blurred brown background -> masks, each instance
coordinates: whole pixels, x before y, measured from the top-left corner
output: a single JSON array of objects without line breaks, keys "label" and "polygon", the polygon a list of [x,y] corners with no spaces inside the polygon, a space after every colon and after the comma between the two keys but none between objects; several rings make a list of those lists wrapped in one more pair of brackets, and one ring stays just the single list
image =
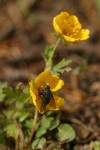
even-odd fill
[{"label": "blurred brown background", "polygon": [[[0,81],[8,81],[13,87],[20,81],[27,85],[29,80],[42,71],[43,71],[45,65],[41,54],[44,50],[47,45],[54,44],[58,38],[52,35],[53,30],[52,23],[53,17],[62,11],[68,11],[69,13],[77,15],[84,28],[89,28],[91,32],[90,38],[86,41],[83,41],[78,44],[71,44],[67,47],[65,47],[61,44],[59,45],[55,58],[55,62],[59,61],[63,57],[72,59],[74,61],[70,66],[74,69],[74,73],[65,73],[62,77],[65,81],[65,86],[61,93],[64,97],[66,101],[64,107],[61,109],[69,114],[63,119],[68,118],[72,123],[76,130],[78,135],[79,140],[80,144],[83,139],[83,143],[90,142],[95,139],[100,139],[100,76],[100,4],[99,0],[91,0],[87,1],[81,0],[0,0]],[[69,119],[73,117],[75,119]],[[83,68],[78,67],[80,66],[83,67]]]}]

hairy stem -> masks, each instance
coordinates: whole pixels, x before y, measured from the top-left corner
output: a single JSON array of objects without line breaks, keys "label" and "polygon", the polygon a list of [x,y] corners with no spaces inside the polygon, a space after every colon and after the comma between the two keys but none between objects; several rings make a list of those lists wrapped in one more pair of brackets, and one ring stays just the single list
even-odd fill
[{"label": "hairy stem", "polygon": [[52,51],[52,56],[48,58],[50,59],[46,62],[46,68],[45,69],[53,70],[52,69],[53,60],[55,53],[55,51],[57,47],[61,40],[61,38],[59,38],[56,43],[55,43],[53,48]]},{"label": "hairy stem", "polygon": [[54,53],[56,49],[61,40],[61,38],[59,38],[56,43],[53,49]]}]

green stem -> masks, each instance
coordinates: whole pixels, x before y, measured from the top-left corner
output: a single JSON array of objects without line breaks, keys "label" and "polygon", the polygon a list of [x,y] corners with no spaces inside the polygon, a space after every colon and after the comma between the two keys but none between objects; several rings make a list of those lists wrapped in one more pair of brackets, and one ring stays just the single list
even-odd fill
[{"label": "green stem", "polygon": [[54,53],[56,49],[61,40],[61,38],[59,38],[56,43],[53,49]]},{"label": "green stem", "polygon": [[53,55],[52,56],[46,64],[46,68],[45,69],[53,70],[52,69],[53,59],[55,52],[56,49],[61,40],[61,38],[59,38],[54,46],[52,50],[53,51]]}]

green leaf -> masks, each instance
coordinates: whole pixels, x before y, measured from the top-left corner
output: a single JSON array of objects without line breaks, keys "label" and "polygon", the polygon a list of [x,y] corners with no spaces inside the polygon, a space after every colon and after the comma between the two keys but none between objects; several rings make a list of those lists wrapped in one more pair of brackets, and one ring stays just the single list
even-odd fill
[{"label": "green leaf", "polygon": [[7,87],[7,83],[1,83],[0,81],[0,101],[1,103],[4,99],[6,95],[3,93],[3,89]]},{"label": "green leaf", "polygon": [[[67,71],[67,68],[66,67],[73,61],[71,60],[62,59],[62,60],[53,67],[53,72],[58,75],[60,74],[58,73],[64,73],[62,72]],[[71,69],[72,68],[68,69],[71,70]]]},{"label": "green leaf", "polygon": [[49,116],[53,114],[53,111],[48,111],[47,113],[46,111],[46,116]]},{"label": "green leaf", "polygon": [[30,91],[29,87],[28,87],[24,89],[23,92],[25,94],[28,96],[29,96]]},{"label": "green leaf", "polygon": [[60,121],[57,119],[56,119],[52,121],[50,126],[49,130],[53,130],[54,129],[59,125]]},{"label": "green leaf", "polygon": [[24,111],[20,113],[20,115],[19,122],[23,122],[23,121],[31,115],[29,114],[31,113],[27,112]]},{"label": "green leaf", "polygon": [[7,133],[7,135],[12,137],[16,139],[18,138],[19,134],[17,127],[16,128],[15,124],[11,124],[7,125],[4,129]]},{"label": "green leaf", "polygon": [[36,136],[34,137],[38,138],[45,134],[47,130],[46,128],[40,127],[36,133]]},{"label": "green leaf", "polygon": [[53,61],[54,53],[54,49],[55,45],[51,45],[47,47],[44,52],[43,57],[45,62],[46,68],[50,69],[51,71]]},{"label": "green leaf", "polygon": [[34,120],[32,119],[28,120],[26,120],[24,126],[28,128],[28,129],[32,129],[33,123]]},{"label": "green leaf", "polygon": [[5,94],[7,99],[5,103],[7,105],[8,105],[12,104],[15,100],[16,95],[15,94],[14,89],[11,87],[7,87],[3,89],[3,93]]},{"label": "green leaf", "polygon": [[22,92],[22,88],[21,90],[22,83],[18,83],[15,90],[14,91],[14,92],[17,98]]},{"label": "green leaf", "polygon": [[43,150],[44,147],[46,143],[46,139],[43,137],[41,138],[40,138],[39,142],[36,148],[36,149],[40,149]]},{"label": "green leaf", "polygon": [[14,97],[14,91],[12,87],[5,87],[3,91],[3,93],[7,95],[7,97],[11,97],[9,98]]},{"label": "green leaf", "polygon": [[14,118],[19,120],[19,122],[23,122],[24,120],[30,116],[30,112],[28,112],[24,110],[23,110],[19,112],[18,111],[14,114]]},{"label": "green leaf", "polygon": [[39,138],[35,139],[34,139],[32,143],[32,149],[35,150],[37,145],[38,145],[39,141]]},{"label": "green leaf", "polygon": [[36,132],[36,138],[40,137],[46,133],[47,132],[47,128],[48,130],[51,124],[52,120],[54,120],[54,118],[53,117],[49,117],[43,116],[40,122],[40,126]]},{"label": "green leaf", "polygon": [[17,99],[16,102],[16,106],[18,109],[22,109],[24,106],[29,100],[29,88],[25,88],[22,92],[21,90],[21,94],[17,96],[19,97],[15,98]]},{"label": "green leaf", "polygon": [[6,135],[4,131],[0,130],[0,143],[4,143],[5,141]]},{"label": "green leaf", "polygon": [[44,58],[45,62],[47,62],[51,60],[54,54],[54,51],[53,50],[55,45],[51,45],[47,47],[46,48],[44,54]]},{"label": "green leaf", "polygon": [[100,141],[94,141],[93,146],[94,146],[94,150],[100,150]]},{"label": "green leaf", "polygon": [[47,117],[44,115],[41,120],[40,122],[40,126],[36,132],[36,138],[40,137],[46,133],[47,132],[47,128],[48,130],[50,126],[52,121],[54,118],[52,117]]},{"label": "green leaf", "polygon": [[65,124],[61,124],[58,128],[58,132],[56,136],[59,141],[64,141],[64,140],[68,141],[72,141],[75,137],[75,132],[73,128],[68,124],[64,123]]},{"label": "green leaf", "polygon": [[44,115],[41,120],[41,127],[47,129],[49,129],[51,123],[54,118],[52,117],[47,117]]},{"label": "green leaf", "polygon": [[4,110],[3,113],[6,117],[8,119],[10,119],[12,116],[13,114],[14,116],[15,110]]}]

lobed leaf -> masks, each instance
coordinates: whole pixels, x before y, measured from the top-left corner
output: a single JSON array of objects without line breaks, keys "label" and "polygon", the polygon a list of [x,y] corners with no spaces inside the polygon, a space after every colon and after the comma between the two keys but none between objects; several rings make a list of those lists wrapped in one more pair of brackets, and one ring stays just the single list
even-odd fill
[{"label": "lobed leaf", "polygon": [[[62,72],[66,71],[66,66],[70,64],[72,61],[72,60],[67,59],[69,60],[63,59],[53,67],[53,71],[55,74],[64,73]],[[71,69],[71,68],[70,67],[70,69]]]},{"label": "lobed leaf", "polygon": [[4,129],[7,133],[7,135],[12,137],[16,139],[18,138],[19,134],[17,127],[16,128],[15,124],[8,124]]}]

